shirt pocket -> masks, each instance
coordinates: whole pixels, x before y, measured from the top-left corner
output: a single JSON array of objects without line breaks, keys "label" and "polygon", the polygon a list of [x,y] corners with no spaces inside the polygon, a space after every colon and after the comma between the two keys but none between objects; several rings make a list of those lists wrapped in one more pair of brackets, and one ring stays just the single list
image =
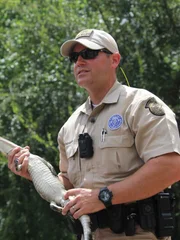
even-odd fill
[{"label": "shirt pocket", "polygon": [[109,175],[113,178],[120,177],[118,176],[124,177],[128,175],[132,168],[132,163],[133,157],[134,155],[135,157],[136,153],[134,146],[134,139],[132,135],[128,134],[124,135],[116,136],[106,136],[104,140],[105,141],[100,141],[99,145],[101,153],[101,160],[100,169],[101,173],[105,176]]},{"label": "shirt pocket", "polygon": [[127,148],[132,146],[134,143],[134,139],[132,135],[121,135],[119,136],[108,136],[103,140],[105,141],[100,141],[100,147],[101,149],[106,148],[123,148],[127,147]]},{"label": "shirt pocket", "polygon": [[65,148],[66,154],[68,161],[68,167],[67,171],[70,182],[76,187],[80,180],[80,169],[78,157],[78,143],[74,141],[68,142],[70,143],[65,144]]}]

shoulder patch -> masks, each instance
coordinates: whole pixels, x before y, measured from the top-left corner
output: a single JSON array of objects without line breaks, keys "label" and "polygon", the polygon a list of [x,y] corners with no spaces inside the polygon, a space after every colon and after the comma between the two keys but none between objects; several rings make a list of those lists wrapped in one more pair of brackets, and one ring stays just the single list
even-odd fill
[{"label": "shoulder patch", "polygon": [[159,104],[153,96],[152,98],[150,98],[147,102],[145,106],[145,108],[148,108],[152,114],[156,115],[157,116],[161,116],[165,115],[165,113],[163,107],[160,103]]}]

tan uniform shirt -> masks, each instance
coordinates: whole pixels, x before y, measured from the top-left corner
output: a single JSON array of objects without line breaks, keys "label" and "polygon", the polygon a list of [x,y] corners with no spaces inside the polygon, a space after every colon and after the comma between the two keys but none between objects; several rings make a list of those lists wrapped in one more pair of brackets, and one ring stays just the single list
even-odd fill
[{"label": "tan uniform shirt", "polygon": [[[64,174],[76,188],[91,188],[91,189],[104,187],[116,182],[121,181],[131,175],[141,167],[145,162],[154,157],[171,152],[176,152],[180,154],[180,145],[179,134],[174,114],[167,105],[166,105],[156,96],[144,89],[138,89],[122,85],[118,82],[116,82],[99,105],[93,109],[89,97],[86,102],[77,109],[68,120],[61,129],[58,136],[58,140],[60,152],[60,162],[61,174]],[[78,135],[87,132],[92,138],[93,142],[94,154],[92,158],[88,159],[80,158],[78,147]]]},{"label": "tan uniform shirt", "polygon": [[[145,90],[128,87],[116,82],[107,94],[99,106],[93,110],[89,99],[81,106],[76,110],[60,130],[58,137],[60,152],[61,172],[65,173],[67,172],[66,176],[75,187],[94,188],[100,188],[124,179],[139,169],[145,162],[154,157],[171,152],[175,152],[180,153],[180,145],[179,134],[174,114],[162,101],[151,93]],[[94,154],[92,158],[88,159],[80,159],[78,149],[78,135],[85,132],[89,133],[93,141]]]}]

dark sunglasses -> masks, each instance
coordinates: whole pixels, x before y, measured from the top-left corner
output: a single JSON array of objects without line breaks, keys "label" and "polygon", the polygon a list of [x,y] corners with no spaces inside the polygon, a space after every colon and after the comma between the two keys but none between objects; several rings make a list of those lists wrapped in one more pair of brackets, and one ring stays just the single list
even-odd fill
[{"label": "dark sunglasses", "polygon": [[76,63],[78,59],[79,55],[80,56],[84,59],[93,59],[97,57],[99,53],[99,52],[103,52],[108,54],[112,54],[112,52],[108,51],[110,50],[104,49],[96,50],[88,49],[89,48],[85,49],[79,52],[72,52],[69,58],[71,63]]}]

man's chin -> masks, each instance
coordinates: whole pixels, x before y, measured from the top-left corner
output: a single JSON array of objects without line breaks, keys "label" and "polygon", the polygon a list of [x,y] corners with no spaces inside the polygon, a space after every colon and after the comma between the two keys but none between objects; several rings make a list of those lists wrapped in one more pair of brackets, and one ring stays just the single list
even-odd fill
[{"label": "man's chin", "polygon": [[89,86],[90,83],[91,85],[91,82],[86,79],[87,80],[83,79],[79,79],[78,78],[77,83],[80,87],[85,88]]}]

